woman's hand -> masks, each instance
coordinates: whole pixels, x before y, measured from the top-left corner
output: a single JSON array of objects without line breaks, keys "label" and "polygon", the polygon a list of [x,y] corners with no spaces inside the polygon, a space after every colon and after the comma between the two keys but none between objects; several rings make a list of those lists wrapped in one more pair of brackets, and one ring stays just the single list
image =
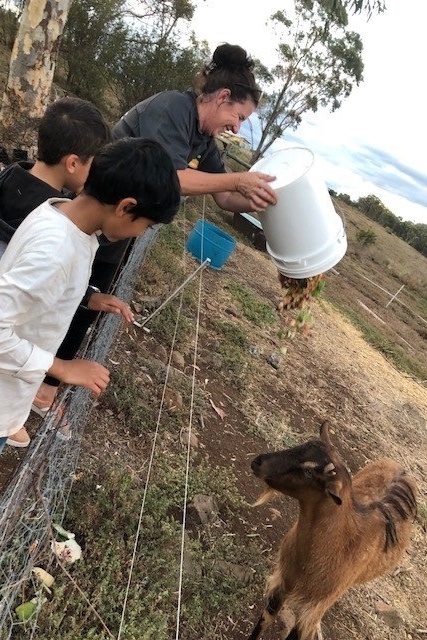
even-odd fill
[{"label": "woman's hand", "polygon": [[259,172],[243,172],[235,175],[237,175],[236,191],[237,191],[249,200],[253,211],[264,211],[268,205],[274,205],[277,201],[276,195],[274,189],[268,184],[276,179],[270,175]]}]

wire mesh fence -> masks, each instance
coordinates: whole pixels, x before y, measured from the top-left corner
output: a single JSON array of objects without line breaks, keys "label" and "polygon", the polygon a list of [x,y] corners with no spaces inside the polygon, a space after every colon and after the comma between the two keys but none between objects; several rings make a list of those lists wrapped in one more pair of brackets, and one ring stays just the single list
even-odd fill
[{"label": "wire mesh fence", "polygon": [[[50,566],[56,562],[52,549],[53,533],[53,523],[62,524],[78,463],[86,424],[94,402],[87,389],[67,387],[58,399],[57,406],[64,408],[60,424],[66,420],[69,426],[69,435],[58,432],[58,412],[50,411],[30,444],[26,457],[15,473],[1,498],[0,507],[0,640],[8,640],[14,636],[19,626],[25,625],[25,637],[31,638],[36,630],[38,609],[42,602],[35,599],[33,612],[29,621],[19,621],[16,610],[24,592],[41,590],[33,571],[34,567],[41,566],[48,571]],[[123,300],[130,301],[140,267],[158,231],[158,227],[153,227],[135,242],[129,256],[118,277],[114,293]],[[85,350],[85,357],[103,363],[116,336],[121,322],[121,317],[114,314],[105,314],[92,328]]]}]

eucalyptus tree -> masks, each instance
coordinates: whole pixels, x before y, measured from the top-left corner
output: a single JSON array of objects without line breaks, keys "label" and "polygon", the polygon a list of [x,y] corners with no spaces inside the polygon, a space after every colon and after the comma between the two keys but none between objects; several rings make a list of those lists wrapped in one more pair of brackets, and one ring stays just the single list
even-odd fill
[{"label": "eucalyptus tree", "polygon": [[194,3],[190,0],[134,0],[126,2],[119,0],[73,0],[61,47],[61,58],[64,63],[64,81],[67,89],[104,107],[115,117],[115,111],[121,111],[152,92],[170,87],[177,75],[188,74],[192,71],[193,60],[197,59],[201,46],[187,38],[188,46],[182,45],[181,32],[190,22],[194,12]]},{"label": "eucalyptus tree", "polygon": [[105,99],[104,93],[110,79],[111,69],[114,65],[116,58],[127,44],[129,36],[129,27],[125,19],[122,0],[73,0],[66,26],[64,30],[60,53],[61,67],[58,71],[57,78],[58,82],[62,82],[67,91],[74,93],[80,97],[94,102],[100,107],[104,107]]},{"label": "eucalyptus tree", "polygon": [[171,89],[183,90],[188,87],[195,72],[210,55],[205,41],[198,42],[191,28],[191,20],[194,14],[196,0],[140,0],[134,4],[132,44],[115,59],[115,73],[112,77],[113,84],[110,89],[114,91],[122,111],[126,110],[141,100],[162,90]]},{"label": "eucalyptus tree", "polygon": [[135,34],[132,46],[117,57],[115,63],[116,69],[109,91],[115,95],[121,114],[137,103],[150,96],[161,91],[171,89],[184,90],[191,85],[192,78],[209,56],[208,43],[195,41],[194,37],[190,37],[189,44],[183,47],[178,35],[174,37],[171,36],[163,43],[155,38],[150,38],[145,35]]},{"label": "eucalyptus tree", "polygon": [[409,220],[404,220],[393,213],[385,206],[377,196],[371,194],[359,198],[355,204],[360,211],[370,219],[375,221],[384,227],[392,231],[401,238],[422,254],[427,257],[427,224],[419,223],[415,223]]},{"label": "eucalyptus tree", "polygon": [[[386,9],[386,5],[385,0],[343,0],[344,5],[351,11],[355,14],[359,14],[364,13],[370,17],[374,13],[383,13]],[[331,0],[333,8],[339,4],[341,0]]]},{"label": "eucalyptus tree", "polygon": [[34,127],[30,125],[36,123],[43,114],[49,100],[60,40],[72,0],[25,0],[20,16],[18,30],[11,55],[8,78],[3,95],[0,112],[0,138],[6,147],[13,143],[25,147],[34,146]]},{"label": "eucalyptus tree", "polygon": [[277,49],[278,63],[268,72],[264,69],[263,78],[271,87],[260,108],[260,118],[262,126],[262,135],[258,146],[254,154],[254,160],[267,150],[277,137],[281,137],[287,128],[295,129],[300,124],[303,113],[310,111],[314,112],[321,106],[334,111],[340,107],[344,99],[350,95],[354,84],[359,84],[363,77],[362,42],[359,34],[347,28],[348,20],[347,12],[343,3],[331,10],[330,0],[295,0],[295,9],[294,13],[278,11],[270,18],[279,43]]}]

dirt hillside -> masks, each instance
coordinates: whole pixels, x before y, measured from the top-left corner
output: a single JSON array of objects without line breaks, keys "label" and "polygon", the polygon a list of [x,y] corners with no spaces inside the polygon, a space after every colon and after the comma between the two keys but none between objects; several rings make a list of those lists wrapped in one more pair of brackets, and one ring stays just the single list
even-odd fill
[{"label": "dirt hillside", "polygon": [[[267,255],[241,242],[221,271],[206,270],[203,275],[200,305],[200,323],[196,367],[197,382],[213,404],[203,412],[203,421],[195,425],[202,456],[211,463],[231,470],[239,492],[250,504],[257,497],[261,487],[250,471],[250,460],[259,452],[292,445],[317,434],[320,423],[327,418],[332,424],[334,442],[344,457],[351,471],[355,472],[368,461],[389,456],[401,462],[418,480],[420,491],[420,502],[423,518],[415,524],[412,548],[397,571],[370,584],[353,590],[326,615],[324,623],[324,640],[342,640],[346,638],[377,640],[399,640],[425,637],[418,631],[427,629],[425,601],[425,522],[427,454],[426,440],[427,392],[425,385],[398,371],[384,356],[367,344],[362,335],[327,302],[327,293],[314,309],[315,322],[309,335],[285,341],[278,329],[259,328],[248,322],[235,300],[230,297],[230,283],[236,282],[252,291],[259,300],[275,309],[280,296],[276,270]],[[268,562],[272,561],[280,538],[295,516],[295,508],[291,500],[281,499],[269,506],[246,511],[243,525],[234,522],[234,535],[257,535],[263,548],[269,549]],[[248,331],[250,356],[240,375],[240,383],[230,381],[223,365],[217,363],[213,355],[221,350],[216,322],[225,320]],[[264,580],[254,576],[255,600],[247,602],[247,615],[233,624],[221,638],[246,638],[262,599]],[[136,331],[133,339],[138,343],[138,349],[148,357],[159,349],[158,337]],[[100,446],[106,443],[116,452],[127,436],[116,423],[106,442],[100,437]],[[118,362],[129,344],[129,330],[123,337],[111,359]],[[182,350],[185,358],[184,372],[192,372],[192,353],[189,345]],[[388,622],[376,614],[381,605],[395,610]],[[340,276],[330,273],[325,287],[339,287]],[[151,285],[141,280],[144,295],[156,289],[156,276]],[[187,271],[198,264],[187,256]],[[279,631],[276,627],[267,638],[277,638]],[[150,261],[145,267],[150,277],[152,266]],[[189,398],[184,398],[184,407],[188,406]],[[279,518],[271,516],[279,510]]]},{"label": "dirt hillside", "polygon": [[[339,274],[328,273],[325,294],[313,309],[314,323],[309,334],[286,339],[286,325],[276,311],[281,294],[276,270],[268,256],[238,237],[238,246],[221,271],[204,270],[200,287],[195,285],[190,299],[183,303],[194,329],[175,349],[174,375],[169,385],[176,392],[168,414],[174,426],[160,434],[162,457],[178,458],[192,405],[191,376],[195,369],[196,397],[193,407],[193,429],[197,439],[189,475],[206,463],[230,481],[244,502],[234,513],[223,508],[208,535],[235,540],[237,560],[251,575],[239,596],[239,611],[227,613],[225,603],[209,618],[214,599],[203,601],[204,632],[193,623],[195,612],[189,612],[180,637],[189,640],[224,638],[238,640],[248,637],[262,604],[265,573],[270,569],[281,536],[295,519],[296,509],[291,499],[284,498],[258,508],[250,508],[263,487],[250,471],[250,460],[259,453],[292,446],[318,434],[319,425],[327,418],[332,426],[332,439],[353,473],[368,461],[383,457],[395,458],[415,476],[419,485],[420,516],[415,523],[411,547],[397,571],[351,591],[326,614],[323,624],[324,640],[387,640],[424,639],[427,628],[425,562],[427,483],[427,390],[425,383],[398,371],[387,358],[369,345],[355,327],[328,302],[328,289],[340,288]],[[100,536],[101,508],[97,506],[108,469],[125,471],[138,481],[145,478],[162,386],[155,366],[167,364],[170,344],[165,314],[148,333],[137,327],[123,327],[108,361],[112,374],[112,392],[100,401],[92,413],[82,453],[80,473],[86,485],[77,483],[69,526],[87,541],[86,562],[80,578],[84,580],[96,536]],[[149,300],[155,306],[179,282],[198,265],[179,245],[165,275],[168,240],[164,238],[144,263],[132,303],[139,312]],[[274,316],[272,323],[259,326],[249,319],[235,291],[252,294],[260,310],[270,309]],[[225,328],[236,331],[235,340],[245,334],[244,356],[238,369],[230,347],[224,354]],[[127,540],[129,525],[133,537],[138,516],[138,503],[131,518],[122,514],[114,538]],[[203,542],[204,528],[194,516],[187,523],[189,537]],[[145,545],[142,562],[161,557],[166,548],[151,548],[149,538]],[[67,634],[61,614],[61,634],[64,639],[89,637],[82,631]],[[249,555],[249,541],[258,547],[264,568]],[[177,234],[191,229],[191,221],[179,219],[175,227]],[[267,635],[268,640],[281,637],[282,626],[279,622]],[[141,633],[141,638],[170,638],[172,629],[152,635]],[[182,519],[178,505],[168,512],[176,524]],[[55,638],[55,634],[42,619],[41,628],[46,625],[42,638]],[[164,607],[156,587],[153,608]],[[350,288],[345,295],[359,298],[360,290]],[[17,460],[18,454],[8,454],[9,469]],[[163,483],[163,491],[174,482],[170,475]],[[131,386],[140,389],[129,402]],[[106,518],[113,518],[112,507],[107,505]],[[103,595],[95,598],[102,612]],[[211,214],[217,224],[225,226],[221,218]],[[110,588],[118,588],[117,572]],[[199,493],[210,493],[202,482]],[[176,407],[178,387],[182,401]],[[209,576],[204,567],[202,583]],[[198,348],[194,356],[196,331]],[[221,490],[215,496],[221,503]],[[203,564],[208,555],[205,546]],[[89,532],[92,520],[94,534]]]}]

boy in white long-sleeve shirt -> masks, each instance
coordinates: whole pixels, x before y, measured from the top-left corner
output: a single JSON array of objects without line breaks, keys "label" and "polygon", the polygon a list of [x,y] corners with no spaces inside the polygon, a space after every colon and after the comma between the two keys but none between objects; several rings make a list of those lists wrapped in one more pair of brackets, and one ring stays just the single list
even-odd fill
[{"label": "boy in white long-sleeve shirt", "polygon": [[81,359],[63,360],[54,356],[62,340],[87,287],[93,261],[98,244],[97,235],[101,232],[111,241],[140,236],[153,224],[171,222],[179,207],[180,189],[176,172],[169,156],[158,143],[140,139],[123,139],[105,146],[94,158],[83,192],[73,200],[52,198],[33,211],[22,223],[13,236],[0,262],[0,402],[0,452],[9,436],[21,431],[30,412],[33,399],[46,372],[68,384],[85,386],[96,396],[105,389],[109,381],[109,371],[98,363]]}]

